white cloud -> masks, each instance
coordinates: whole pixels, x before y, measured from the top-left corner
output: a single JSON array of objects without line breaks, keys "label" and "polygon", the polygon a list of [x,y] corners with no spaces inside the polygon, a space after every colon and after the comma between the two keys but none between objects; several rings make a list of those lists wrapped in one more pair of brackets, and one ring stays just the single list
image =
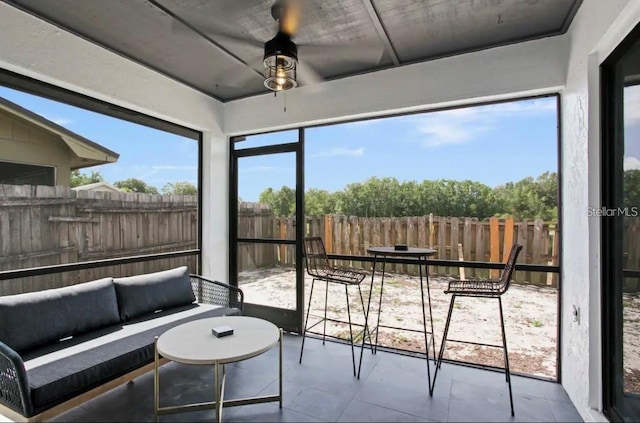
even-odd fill
[{"label": "white cloud", "polygon": [[624,157],[623,166],[624,171],[628,170],[640,170],[640,160],[637,158],[629,156],[630,157]]},{"label": "white cloud", "polygon": [[351,157],[364,156],[364,149],[363,147],[352,149],[339,147],[335,147],[327,151],[321,152],[310,156],[313,158],[324,157],[349,156]]},{"label": "white cloud", "polygon": [[494,128],[503,120],[515,115],[519,116],[555,112],[555,98],[545,98],[526,101],[502,103],[482,106],[468,107],[424,114],[409,119],[420,136],[419,141],[424,147],[436,147],[446,145],[454,145],[467,143],[475,139],[478,134]]}]

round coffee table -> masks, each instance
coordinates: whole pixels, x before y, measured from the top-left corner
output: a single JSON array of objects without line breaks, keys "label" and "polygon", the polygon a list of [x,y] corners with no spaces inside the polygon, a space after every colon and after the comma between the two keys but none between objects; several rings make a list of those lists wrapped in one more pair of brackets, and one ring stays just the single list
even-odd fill
[{"label": "round coffee table", "polygon": [[[217,422],[221,421],[223,407],[278,401],[282,408],[282,330],[266,320],[243,316],[223,316],[192,321],[170,329],[156,339],[155,346],[154,394],[156,416],[183,411],[191,411],[216,408]],[[215,369],[215,401],[195,404],[189,404],[167,407],[159,407],[159,377],[160,357],[180,363],[194,365],[212,365]],[[279,359],[279,394],[275,395],[229,400],[224,401],[225,364],[240,361],[257,356],[273,348],[279,342],[280,346]],[[212,334],[212,327],[229,326],[235,332],[231,335],[219,338]]]}]

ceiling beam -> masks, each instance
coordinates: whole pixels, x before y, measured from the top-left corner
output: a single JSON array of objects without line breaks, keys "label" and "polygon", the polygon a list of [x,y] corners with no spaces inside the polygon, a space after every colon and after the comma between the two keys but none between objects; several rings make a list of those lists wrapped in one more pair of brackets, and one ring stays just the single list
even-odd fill
[{"label": "ceiling beam", "polygon": [[370,17],[379,36],[384,43],[385,49],[390,56],[392,60],[395,65],[399,65],[400,63],[396,52],[387,33],[373,4],[371,0],[362,0],[365,7]]},{"label": "ceiling beam", "polygon": [[227,56],[242,65],[243,65],[252,71],[261,78],[264,79],[264,75],[254,68],[241,58],[223,46],[206,34],[182,18],[171,10],[160,4],[155,0],[148,0],[149,3],[185,26],[206,40]]}]

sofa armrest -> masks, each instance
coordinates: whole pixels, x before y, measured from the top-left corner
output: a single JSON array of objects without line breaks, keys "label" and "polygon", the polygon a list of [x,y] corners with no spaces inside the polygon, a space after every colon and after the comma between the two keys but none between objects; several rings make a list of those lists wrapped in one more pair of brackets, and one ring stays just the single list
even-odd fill
[{"label": "sofa armrest", "polygon": [[0,342],[0,403],[16,411],[25,417],[29,417],[33,415],[33,407],[31,401],[30,390],[23,361],[19,354],[4,343]]},{"label": "sofa armrest", "polygon": [[243,310],[244,294],[241,289],[222,282],[207,279],[199,275],[190,275],[193,290],[198,302],[208,304],[220,305],[220,306],[240,309],[241,313]]}]

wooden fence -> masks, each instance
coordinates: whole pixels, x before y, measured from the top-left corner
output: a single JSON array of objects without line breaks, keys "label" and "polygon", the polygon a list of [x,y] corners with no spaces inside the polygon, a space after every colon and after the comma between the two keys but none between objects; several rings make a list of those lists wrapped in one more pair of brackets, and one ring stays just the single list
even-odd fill
[{"label": "wooden fence", "polygon": [[[8,270],[119,257],[175,251],[196,248],[197,230],[197,196],[187,196],[133,194],[87,191],[73,191],[66,187],[25,186],[0,185],[0,270]],[[0,282],[0,296],[69,285],[108,276],[122,276],[161,270],[183,265],[195,270],[197,266],[197,256],[167,259],[35,277],[9,280]]]},{"label": "wooden fence", "polygon": [[[197,230],[197,196],[129,194],[70,190],[62,187],[0,185],[0,271],[57,264],[182,250],[196,248]],[[326,215],[306,218],[306,233],[323,237],[329,254],[366,255],[367,247],[404,243],[411,246],[432,247],[438,251],[436,258],[454,260],[499,262],[506,260],[511,243],[520,243],[524,247],[518,263],[558,265],[559,229],[557,223],[538,220],[525,220],[517,222],[510,218],[481,221],[476,218],[426,216],[394,218],[371,218]],[[183,257],[0,282],[0,296],[68,285],[107,276],[131,275],[185,265],[193,269],[197,267],[197,257]],[[239,209],[238,236],[252,238],[295,239],[295,218],[276,218],[265,204],[241,203]],[[293,246],[248,243],[240,246],[238,253],[239,270],[294,265],[295,251]],[[636,241],[640,232],[640,218],[629,217],[625,221],[625,269],[640,269],[640,245]],[[556,287],[558,276],[554,274],[518,271],[515,276],[515,282]],[[430,270],[433,274],[459,276],[462,269],[466,277],[489,277],[487,270],[454,267],[432,266]],[[388,270],[401,273],[418,274],[416,266],[390,264]],[[637,279],[627,279],[625,289],[637,292],[640,287]],[[357,262],[339,264],[368,268],[369,264]]]},{"label": "wooden fence", "polygon": [[[546,265],[558,265],[558,255],[559,229],[556,222],[545,222],[541,220],[525,220],[516,223],[513,218],[481,220],[469,217],[442,217],[430,215],[429,216],[390,218],[369,218],[338,216],[311,217],[307,219],[308,233],[324,237],[328,252],[338,254],[365,255],[367,247],[400,244],[406,244],[410,246],[434,248],[437,252],[434,258],[446,260],[505,262],[514,243],[524,245],[518,261],[522,263]],[[464,277],[475,278],[497,277],[500,270],[490,270],[466,268],[455,266],[433,266],[429,269],[434,275]],[[557,287],[557,275],[544,272],[517,272],[514,278],[516,282]],[[417,275],[419,271],[417,266],[398,264],[389,264],[387,269],[392,272]],[[340,263],[358,268],[371,267],[363,262]]]},{"label": "wooden fence", "polygon": [[[402,244],[418,247],[430,247],[438,250],[435,258],[451,260],[505,262],[513,243],[523,244],[523,249],[518,262],[545,265],[558,265],[559,228],[556,222],[545,222],[541,220],[524,220],[516,223],[512,218],[500,219],[494,218],[484,221],[469,217],[448,217],[430,216],[390,218],[371,218],[327,215],[306,218],[306,235],[323,237],[328,254],[367,255],[366,249],[371,246]],[[241,207],[241,217],[239,221],[239,236],[253,238],[295,239],[295,218],[275,218],[265,206],[255,205],[251,207]],[[279,245],[247,244],[239,249],[239,268],[243,270],[277,266],[293,266],[296,251],[290,246]],[[444,276],[461,276],[483,278],[497,276],[498,270],[465,269],[455,266],[432,266],[430,270],[432,274]],[[558,275],[544,272],[530,272],[518,271],[514,278],[516,282],[536,285],[557,287]],[[416,275],[419,269],[413,265],[388,264],[387,271]],[[338,261],[337,265],[344,265],[360,268],[370,269],[370,263]]]}]

